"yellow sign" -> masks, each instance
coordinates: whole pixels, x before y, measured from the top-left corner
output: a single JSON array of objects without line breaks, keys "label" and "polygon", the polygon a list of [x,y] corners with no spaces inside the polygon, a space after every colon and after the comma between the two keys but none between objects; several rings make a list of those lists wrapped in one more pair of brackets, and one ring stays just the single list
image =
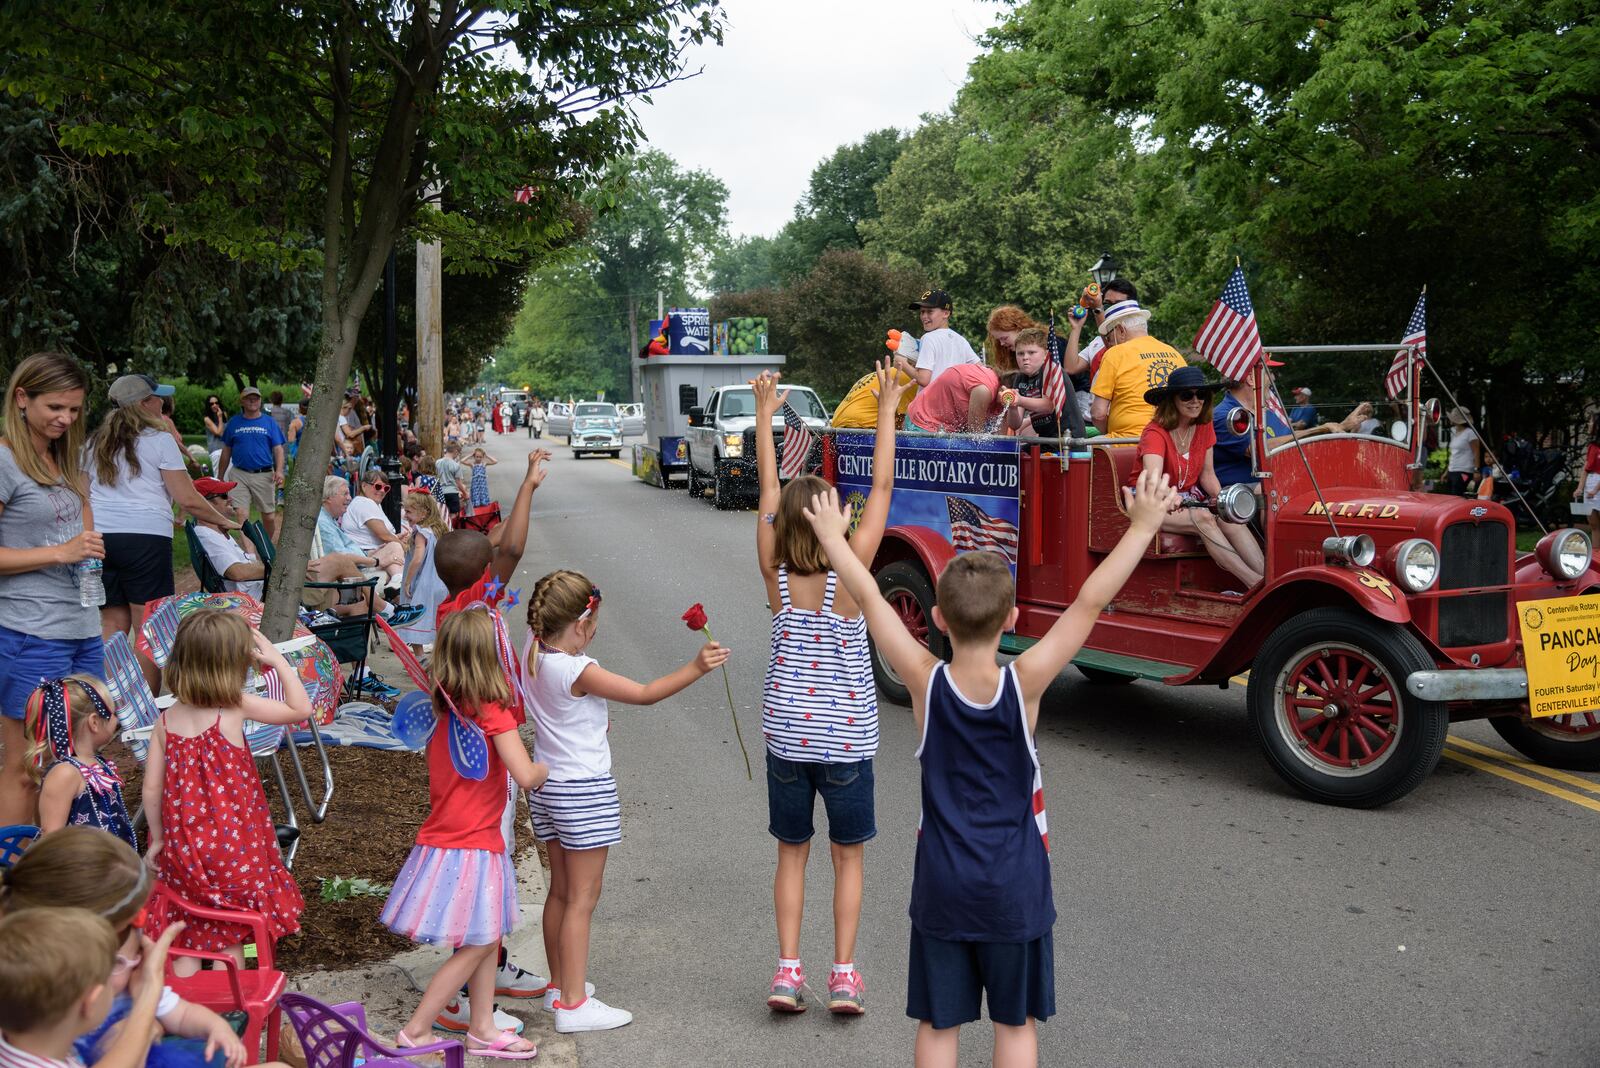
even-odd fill
[{"label": "yellow sign", "polygon": [[1600,708],[1600,597],[1564,597],[1523,602],[1518,607],[1520,629],[1528,675],[1530,711],[1536,717],[1569,714]]}]

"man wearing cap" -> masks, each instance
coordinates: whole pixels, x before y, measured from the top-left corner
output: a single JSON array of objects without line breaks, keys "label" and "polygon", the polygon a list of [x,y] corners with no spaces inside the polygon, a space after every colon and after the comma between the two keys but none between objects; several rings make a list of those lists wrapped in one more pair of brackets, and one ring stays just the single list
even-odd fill
[{"label": "man wearing cap", "polygon": [[1289,422],[1292,428],[1296,430],[1305,429],[1318,424],[1316,408],[1311,404],[1312,392],[1310,388],[1302,386],[1297,388],[1293,392],[1293,399],[1296,406],[1289,412]]},{"label": "man wearing cap", "polygon": [[1107,348],[1090,390],[1094,397],[1091,409],[1091,421],[1103,433],[1113,438],[1138,438],[1154,416],[1154,406],[1145,400],[1146,391],[1164,386],[1172,370],[1187,365],[1183,356],[1171,347],[1148,335],[1147,328],[1149,314],[1136,300],[1130,299],[1107,306],[1098,331]]},{"label": "man wearing cap", "polygon": [[261,391],[251,385],[240,392],[241,412],[229,419],[223,431],[223,446],[219,460],[217,473],[219,480],[232,475],[236,485],[232,498],[235,505],[247,514],[252,502],[262,515],[263,526],[270,540],[277,541],[279,522],[276,513],[276,490],[283,484],[286,438],[271,416],[263,412]]},{"label": "man wearing cap", "polygon": [[923,333],[919,339],[915,364],[900,355],[895,356],[895,367],[914,380],[918,386],[925,388],[947,368],[964,364],[982,364],[981,360],[963,336],[948,327],[953,305],[949,294],[942,290],[929,290],[909,305],[909,309],[919,312]]},{"label": "man wearing cap", "polygon": [[[127,632],[142,619],[146,604],[175,593],[172,553],[174,502],[198,520],[223,519],[193,486],[186,471],[185,458],[162,415],[162,400],[175,390],[144,374],[119,376],[108,391],[116,407],[96,430],[85,451],[90,480],[89,501],[97,530],[103,535],[105,544],[104,579],[106,599],[100,613],[102,638]],[[159,689],[160,672],[153,663],[140,658],[147,682]]]},{"label": "man wearing cap", "polygon": [[[1246,375],[1244,380],[1224,382],[1227,394],[1213,411],[1213,418],[1216,440],[1213,454],[1215,473],[1223,487],[1240,483],[1255,484],[1261,480],[1254,475],[1257,468],[1253,453],[1254,429],[1240,435],[1232,427],[1232,415],[1239,407],[1254,413],[1258,404],[1252,375]],[[1301,438],[1336,432],[1353,433],[1372,410],[1370,404],[1362,401],[1342,422],[1315,423],[1304,429],[1293,428],[1271,405],[1264,406],[1264,430],[1270,452],[1276,439]],[[1265,380],[1269,390],[1274,388],[1272,370],[1285,365],[1269,356],[1265,360],[1266,365]]]}]

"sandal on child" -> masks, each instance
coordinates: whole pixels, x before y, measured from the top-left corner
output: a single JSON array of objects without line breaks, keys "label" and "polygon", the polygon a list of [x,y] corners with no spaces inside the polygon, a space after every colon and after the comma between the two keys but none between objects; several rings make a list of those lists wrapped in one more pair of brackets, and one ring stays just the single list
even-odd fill
[{"label": "sandal on child", "polygon": [[421,1043],[415,1042],[408,1038],[403,1029],[397,1035],[395,1043],[395,1048],[402,1049],[413,1049],[429,1043]]},{"label": "sandal on child", "polygon": [[[531,1060],[537,1056],[537,1046],[508,1030],[503,1030],[492,1040],[484,1040],[468,1032],[466,1036],[466,1052],[470,1055],[491,1058],[513,1060]],[[530,1048],[523,1050],[517,1050],[508,1048],[518,1043],[526,1043]]]}]

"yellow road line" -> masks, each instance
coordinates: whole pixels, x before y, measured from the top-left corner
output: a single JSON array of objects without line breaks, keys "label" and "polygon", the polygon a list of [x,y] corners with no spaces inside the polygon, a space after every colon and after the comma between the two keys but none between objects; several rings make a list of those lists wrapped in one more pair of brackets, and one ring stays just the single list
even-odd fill
[{"label": "yellow road line", "polygon": [[1550,784],[1515,771],[1448,748],[1443,750],[1443,755],[1457,762],[1494,775],[1600,813],[1600,801]]},{"label": "yellow road line", "polygon": [[632,465],[619,459],[609,457],[605,457],[606,462],[608,462],[628,470],[632,472]]},{"label": "yellow road line", "polygon": [[1526,769],[1544,777],[1573,786],[1590,793],[1600,794],[1600,784],[1571,773],[1537,764],[1493,748],[1452,735],[1448,739],[1449,744],[1492,758],[1513,766]]}]

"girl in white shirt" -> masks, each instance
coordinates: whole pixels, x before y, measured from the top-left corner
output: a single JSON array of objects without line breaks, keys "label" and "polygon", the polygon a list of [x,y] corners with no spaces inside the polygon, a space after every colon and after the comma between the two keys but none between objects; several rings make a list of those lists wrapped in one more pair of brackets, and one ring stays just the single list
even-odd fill
[{"label": "girl in white shirt", "polygon": [[591,917],[600,891],[608,848],[620,841],[620,811],[608,740],[608,700],[647,707],[676,694],[727,660],[730,651],[709,640],[685,666],[646,684],[605,671],[585,652],[597,632],[601,594],[589,579],[575,571],[559,570],[542,577],[534,587],[528,610],[530,642],[523,654],[524,689],[536,729],[536,759],[550,766],[549,780],[528,798],[535,832],[549,846],[551,884],[543,914],[543,935],[551,972],[547,1006],[553,1007],[557,1033],[612,1029],[631,1022],[631,1013],[611,1007],[592,997],[586,978]]}]

